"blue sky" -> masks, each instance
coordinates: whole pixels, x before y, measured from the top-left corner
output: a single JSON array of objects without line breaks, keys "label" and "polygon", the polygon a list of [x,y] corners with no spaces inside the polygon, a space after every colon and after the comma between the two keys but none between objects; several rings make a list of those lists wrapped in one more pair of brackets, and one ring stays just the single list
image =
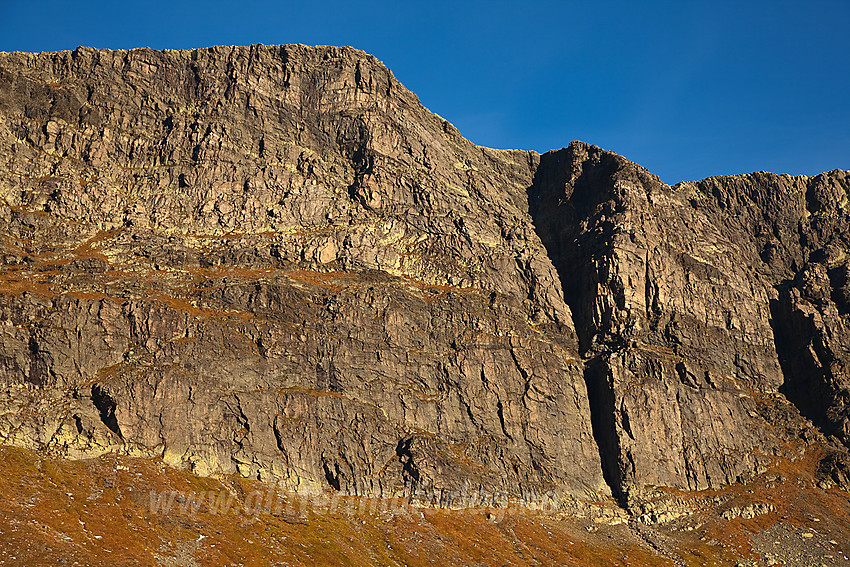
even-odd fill
[{"label": "blue sky", "polygon": [[432,110],[452,122],[471,141],[492,147],[532,149],[543,152],[580,139],[617,152],[649,168],[667,182],[760,170],[810,175],[835,168],[850,169],[850,0],[669,2],[605,1],[521,2],[491,1],[413,3],[372,1],[273,2],[256,0],[143,2],[0,0],[0,51],[52,51],[85,45],[106,48],[193,48],[219,44],[286,43],[352,45],[376,55]]}]

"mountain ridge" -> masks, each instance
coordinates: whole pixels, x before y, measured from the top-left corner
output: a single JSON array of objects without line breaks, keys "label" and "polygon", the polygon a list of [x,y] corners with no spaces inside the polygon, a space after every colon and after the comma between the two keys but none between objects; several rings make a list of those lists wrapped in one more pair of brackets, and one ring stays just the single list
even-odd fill
[{"label": "mountain ridge", "polygon": [[425,504],[521,502],[530,507],[571,506],[576,500],[614,496],[628,509],[637,509],[659,489],[715,489],[764,472],[777,459],[795,459],[808,450],[826,451],[824,481],[846,484],[848,430],[847,323],[850,271],[846,258],[848,172],[839,170],[810,177],[755,173],[667,185],[639,164],[581,141],[544,153],[476,147],[405,88],[379,60],[354,48],[256,45],[176,51],[79,49],[62,53],[0,55],[0,222],[4,226],[0,353],[1,442],[78,458],[111,452],[157,457],[202,475],[243,474],[305,493],[330,490],[361,496],[411,496]]}]

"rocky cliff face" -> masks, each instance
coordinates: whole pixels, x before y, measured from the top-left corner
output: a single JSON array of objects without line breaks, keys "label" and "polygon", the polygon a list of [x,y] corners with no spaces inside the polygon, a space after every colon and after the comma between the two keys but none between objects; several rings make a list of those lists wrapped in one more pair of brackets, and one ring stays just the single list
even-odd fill
[{"label": "rocky cliff face", "polygon": [[178,52],[78,50],[51,54],[0,54],[0,442],[77,457],[113,452],[153,456],[204,475],[237,472],[304,492],[335,490],[362,495],[411,495],[425,503],[454,506],[519,500],[533,507],[611,493],[627,500],[652,485],[690,489],[720,486],[760,471],[773,459],[798,455],[800,438],[829,450],[834,476],[843,470],[843,445],[850,442],[847,320],[850,302],[846,204],[850,178],[841,170],[811,178],[755,174],[668,186],[623,157],[580,142],[548,154],[480,148],[465,140],[448,122],[429,112],[374,58],[352,48],[251,46]]},{"label": "rocky cliff face", "polygon": [[544,155],[529,193],[532,214],[561,278],[566,299],[574,315],[604,470],[612,485],[626,497],[632,489],[653,485],[698,489],[725,484],[762,469],[776,456],[787,454],[787,443],[807,427],[796,414],[798,410],[845,443],[847,382],[843,372],[847,339],[840,310],[847,274],[844,255],[847,221],[840,204],[850,186],[846,172],[838,171],[812,178],[783,176],[762,173],[666,186],[645,170],[612,153],[574,143],[569,148]]}]

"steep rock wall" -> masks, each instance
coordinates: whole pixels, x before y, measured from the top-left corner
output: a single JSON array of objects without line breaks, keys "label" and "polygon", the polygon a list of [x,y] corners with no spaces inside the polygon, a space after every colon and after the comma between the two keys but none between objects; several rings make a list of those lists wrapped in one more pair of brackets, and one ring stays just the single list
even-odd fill
[{"label": "steep rock wall", "polygon": [[410,494],[432,504],[518,499],[533,505],[604,490],[572,320],[555,273],[527,213],[526,193],[538,161],[537,153],[483,149],[463,139],[451,125],[426,110],[376,59],[352,48],[256,47],[180,51],[78,51],[50,54],[3,54],[0,66],[2,241],[2,413],[0,431],[3,442],[82,456],[113,450],[152,455],[203,474],[239,472],[304,491],[331,489],[366,495]]},{"label": "steep rock wall", "polygon": [[[845,172],[838,171],[812,178],[756,174],[667,186],[644,169],[615,154],[581,143],[572,143],[568,148],[543,155],[529,197],[531,213],[561,277],[566,299],[574,314],[582,356],[587,360],[586,379],[606,476],[616,492],[626,497],[640,488],[655,485],[699,489],[722,485],[762,469],[776,456],[788,455],[786,440],[796,438],[803,427],[797,409],[846,443],[846,325],[832,298],[843,302],[846,221],[842,204],[850,187]],[[814,259],[832,255],[831,273]]]},{"label": "steep rock wall", "polygon": [[720,486],[761,471],[777,457],[797,457],[801,440],[820,446],[840,470],[848,434],[848,346],[847,172],[837,171],[811,178],[755,174],[668,185],[623,157],[579,142],[548,154],[477,147],[420,104],[377,59],[349,47],[259,46],[176,51],[84,49],[50,54],[0,54],[0,442],[78,457],[113,451],[153,456],[204,475],[239,473],[307,492],[331,489],[361,495],[411,495],[428,504],[455,506],[516,500],[534,506],[611,493],[627,500],[653,486],[695,489]]}]

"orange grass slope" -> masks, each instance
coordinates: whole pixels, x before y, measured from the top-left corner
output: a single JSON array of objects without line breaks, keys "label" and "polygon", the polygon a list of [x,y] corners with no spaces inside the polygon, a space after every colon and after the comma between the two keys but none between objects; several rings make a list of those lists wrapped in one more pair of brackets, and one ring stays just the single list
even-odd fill
[{"label": "orange grass slope", "polygon": [[[275,490],[273,486],[239,477],[203,478],[149,460],[113,456],[77,461],[49,458],[24,449],[0,447],[0,565],[52,566],[57,565],[209,566],[232,565],[470,565],[493,566],[553,565],[850,565],[850,502],[845,491],[815,488],[814,459],[779,463],[773,471],[746,484],[692,494],[681,514],[661,524],[645,525],[636,519],[613,525],[558,513],[530,511],[518,508],[502,509],[439,510],[414,507],[400,500],[339,497],[333,492],[309,498]],[[729,513],[757,502],[773,507],[750,518]]]},{"label": "orange grass slope", "polygon": [[24,449],[0,447],[3,468],[0,478],[0,565],[123,565],[144,566],[173,565],[363,565],[672,565],[622,525],[610,526],[549,514],[516,510],[439,510],[415,508],[396,502],[349,498],[335,500],[307,498],[272,491],[268,485],[239,478],[211,479],[165,467],[152,461],[111,456],[82,461],[45,458]]}]

